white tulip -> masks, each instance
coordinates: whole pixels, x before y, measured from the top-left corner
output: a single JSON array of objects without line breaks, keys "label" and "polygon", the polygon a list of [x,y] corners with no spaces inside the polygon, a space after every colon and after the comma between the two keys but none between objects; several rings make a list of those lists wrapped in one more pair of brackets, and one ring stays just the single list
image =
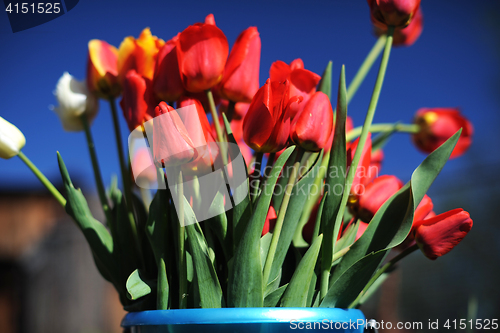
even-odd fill
[{"label": "white tulip", "polygon": [[15,126],[0,116],[0,158],[8,159],[18,155],[21,149],[25,146],[26,140],[22,132]]},{"label": "white tulip", "polygon": [[90,124],[97,115],[98,107],[98,101],[96,96],[90,93],[86,85],[85,81],[78,81],[66,71],[61,77],[58,82],[54,93],[58,101],[59,105],[56,107],[52,107],[61,120],[64,130],[69,131],[80,131],[84,130],[81,117],[85,113]]}]

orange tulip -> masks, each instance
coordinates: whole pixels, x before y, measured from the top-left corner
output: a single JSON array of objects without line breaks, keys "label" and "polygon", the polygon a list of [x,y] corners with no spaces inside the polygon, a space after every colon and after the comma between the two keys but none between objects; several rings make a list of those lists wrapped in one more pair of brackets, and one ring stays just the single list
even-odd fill
[{"label": "orange tulip", "polygon": [[249,103],[259,88],[259,69],[261,50],[261,42],[258,31],[256,27],[250,27],[241,33],[238,37],[232,49],[226,64],[222,81],[221,80],[220,91],[222,97],[235,102],[244,102]]},{"label": "orange tulip", "polygon": [[117,60],[118,52],[116,48],[104,41],[95,39],[88,42],[88,46],[89,50],[87,68],[87,84],[90,91],[96,93],[99,97],[103,98],[118,97],[121,89],[117,77],[118,73],[117,66]]},{"label": "orange tulip", "polygon": [[153,77],[157,55],[159,51],[165,43],[162,39],[152,36],[151,32],[149,28],[145,28],[141,33],[138,39],[130,36],[125,38],[120,45],[118,52],[118,70],[120,83],[121,81],[122,83],[126,75],[129,70],[134,69],[141,75],[152,81]]},{"label": "orange tulip", "polygon": [[331,135],[333,126],[333,110],[328,96],[322,92],[316,92],[308,101],[302,111],[297,114],[293,120],[291,126],[290,137],[292,141],[303,148],[307,151],[318,151],[325,148]]},{"label": "orange tulip", "polygon": [[177,101],[185,91],[182,82],[179,72],[179,68],[176,45],[179,38],[179,34],[166,42],[159,52],[157,58],[153,81],[153,90],[156,97],[160,100],[170,102]]},{"label": "orange tulip", "polygon": [[177,55],[179,64],[180,76],[184,85],[185,89],[191,92],[200,92],[211,88],[218,84],[222,79],[223,74],[229,49],[227,39],[223,32],[215,25],[203,23],[197,23],[185,29],[179,36],[177,44]]},{"label": "orange tulip", "polygon": [[286,80],[290,80],[289,97],[298,96],[302,96],[302,102],[293,106],[291,109],[290,118],[293,119],[298,112],[302,110],[309,99],[316,91],[316,87],[322,77],[308,70],[304,69],[304,65],[302,59],[296,59],[288,65],[282,61],[277,61],[272,64],[270,70],[270,77],[271,81],[282,82]]}]

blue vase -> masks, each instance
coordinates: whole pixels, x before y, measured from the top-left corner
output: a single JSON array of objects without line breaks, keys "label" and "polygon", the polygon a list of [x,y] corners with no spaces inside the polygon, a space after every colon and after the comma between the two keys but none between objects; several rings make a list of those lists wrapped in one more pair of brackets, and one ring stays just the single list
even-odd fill
[{"label": "blue vase", "polygon": [[299,331],[308,332],[342,332],[359,333],[364,332],[366,321],[364,315],[360,310],[352,309],[347,310],[334,308],[220,308],[214,309],[158,310],[128,313],[122,321],[122,325],[127,333],[175,333],[179,332],[186,333],[224,333],[228,332],[243,333],[268,333],[295,332]]}]

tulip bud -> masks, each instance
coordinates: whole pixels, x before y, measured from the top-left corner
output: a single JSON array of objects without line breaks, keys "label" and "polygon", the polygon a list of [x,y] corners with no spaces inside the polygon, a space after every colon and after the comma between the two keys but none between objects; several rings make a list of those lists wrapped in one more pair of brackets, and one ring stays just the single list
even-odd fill
[{"label": "tulip bud", "polygon": [[155,116],[153,123],[153,149],[155,162],[158,167],[176,166],[185,164],[191,161],[197,157],[197,153],[194,145],[181,119],[175,110],[164,102],[161,102],[155,109]]},{"label": "tulip bud", "polygon": [[[423,29],[423,18],[421,6],[417,11],[414,17],[410,23],[407,27],[399,27],[395,29],[393,37],[393,46],[410,46],[414,44],[421,34]],[[378,27],[375,27],[375,35],[379,36],[386,33],[388,29],[382,29]]]},{"label": "tulip bud", "polygon": [[117,64],[118,50],[104,41],[93,39],[88,44],[89,52],[88,56],[87,73],[87,84],[90,91],[96,93],[99,97],[104,98],[116,97],[120,94],[121,88],[117,78],[118,74]]},{"label": "tulip bud", "polygon": [[355,212],[360,219],[365,222],[369,222],[373,217],[381,206],[393,195],[402,188],[403,184],[397,177],[389,175],[385,175],[377,178],[371,183],[367,185],[364,192],[360,197]]},{"label": "tulip bud", "polygon": [[84,128],[82,123],[81,116],[85,114],[90,124],[97,115],[98,107],[98,101],[95,95],[90,93],[85,82],[77,80],[66,71],[61,77],[58,82],[54,93],[58,101],[59,105],[53,109],[60,119],[64,130],[69,131],[82,131]]},{"label": "tulip bud", "polygon": [[18,155],[21,149],[25,146],[26,140],[22,132],[15,126],[0,116],[0,158],[9,159],[13,157]]},{"label": "tulip bud", "polygon": [[472,228],[473,222],[468,212],[461,209],[455,209],[431,218],[420,221],[415,227],[415,238],[416,242],[426,257],[433,260],[449,252],[463,239]]},{"label": "tulip bud", "polygon": [[232,49],[226,64],[222,81],[221,80],[220,92],[223,97],[234,102],[242,102],[249,103],[259,88],[259,70],[261,50],[261,41],[256,27],[250,27],[241,33],[238,37]]},{"label": "tulip bud", "polygon": [[151,81],[137,73],[135,70],[130,70],[127,74],[123,82],[123,96],[120,105],[123,111],[124,116],[131,131],[140,126],[145,122],[153,118],[154,114],[153,98],[151,88]]},{"label": "tulip bud", "polygon": [[282,61],[277,61],[272,64],[269,72],[271,81],[282,82],[286,80],[290,81],[289,95],[290,97],[297,96],[302,96],[302,102],[298,104],[293,105],[290,110],[290,118],[293,119],[297,113],[299,113],[305,106],[310,97],[316,92],[316,88],[321,78],[320,76],[308,70],[304,69],[304,65],[302,59],[296,59],[288,65]]},{"label": "tulip bud", "polygon": [[159,51],[165,43],[163,40],[152,35],[149,28],[145,28],[141,33],[138,39],[130,36],[126,37],[122,42],[118,50],[118,58],[117,63],[119,82],[122,83],[129,70],[134,69],[141,75],[150,80],[154,79],[153,78],[157,55]]},{"label": "tulip bud", "polygon": [[182,82],[179,72],[179,67],[176,47],[179,34],[167,42],[166,42],[159,52],[157,58],[153,81],[153,90],[156,97],[160,100],[171,102],[178,100],[184,92],[184,88]]},{"label": "tulip bud", "polygon": [[328,96],[322,92],[316,92],[309,100],[303,109],[294,118],[291,126],[290,137],[292,141],[303,148],[307,151],[318,151],[326,147],[332,131],[333,123],[333,110]]},{"label": "tulip bud", "polygon": [[460,156],[467,150],[472,142],[473,128],[472,124],[464,117],[460,113],[459,109],[455,108],[422,108],[417,111],[415,118],[414,123],[420,126],[420,131],[412,136],[413,141],[417,147],[423,152],[430,153],[440,146],[462,127],[462,132],[458,141],[450,157],[453,158]]},{"label": "tulip bud", "polygon": [[223,32],[215,25],[202,23],[197,23],[186,28],[179,36],[177,44],[177,53],[180,75],[185,89],[191,92],[200,92],[212,88],[221,81],[223,74],[229,49],[227,39]]},{"label": "tulip bud", "polygon": [[367,0],[370,8],[372,21],[374,25],[383,29],[388,27],[386,26],[403,27],[407,26],[415,15],[420,5],[420,0]]},{"label": "tulip bud", "polygon": [[269,78],[263,87],[258,90],[253,99],[243,122],[243,137],[245,142],[253,149],[259,152],[266,152],[270,153],[279,151],[285,147],[288,141],[290,125],[289,111],[290,105],[298,101],[298,98],[290,99],[288,95],[289,87],[288,80],[282,83],[278,82],[272,82]]}]

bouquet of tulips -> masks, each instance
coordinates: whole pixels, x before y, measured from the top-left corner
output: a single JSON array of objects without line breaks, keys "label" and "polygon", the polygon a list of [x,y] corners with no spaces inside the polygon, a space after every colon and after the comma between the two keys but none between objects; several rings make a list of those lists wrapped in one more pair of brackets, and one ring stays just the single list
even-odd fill
[{"label": "bouquet of tulips", "polygon": [[[19,156],[46,186],[74,220],[87,240],[99,272],[114,285],[127,312],[156,309],[239,307],[327,307],[356,308],[363,304],[400,260],[417,249],[432,260],[447,253],[463,239],[473,226],[468,212],[457,209],[437,215],[426,192],[448,159],[462,155],[471,144],[472,126],[455,108],[422,108],[416,114],[414,123],[372,124],[392,46],[413,44],[422,31],[422,15],[419,0],[367,0],[377,41],[347,89],[343,66],[337,85],[333,85],[331,61],[321,76],[306,69],[301,59],[273,62],[264,85],[259,87],[261,41],[257,28],[251,27],[240,34],[230,52],[226,36],[216,25],[213,15],[208,15],[203,23],[193,24],[166,42],[144,29],[138,38],[126,37],[118,49],[101,40],[90,40],[86,82],[79,82],[66,72],[57,83],[56,94],[59,105],[54,108],[66,130],[85,132],[105,222],[94,219],[83,193],[74,187],[62,157],[58,153],[58,160],[66,195],[60,193],[21,151],[25,143],[24,135],[14,126],[0,117],[0,158]],[[108,100],[112,114],[121,171],[121,191],[115,182],[104,188],[90,127],[96,114],[99,98]],[[417,148],[429,154],[415,170],[406,185],[393,175],[379,175],[384,146],[396,132],[409,133]],[[380,65],[364,124],[355,128],[348,114],[348,104],[381,53]],[[130,130],[128,158],[122,145],[116,101],[121,95],[120,106]]]}]

